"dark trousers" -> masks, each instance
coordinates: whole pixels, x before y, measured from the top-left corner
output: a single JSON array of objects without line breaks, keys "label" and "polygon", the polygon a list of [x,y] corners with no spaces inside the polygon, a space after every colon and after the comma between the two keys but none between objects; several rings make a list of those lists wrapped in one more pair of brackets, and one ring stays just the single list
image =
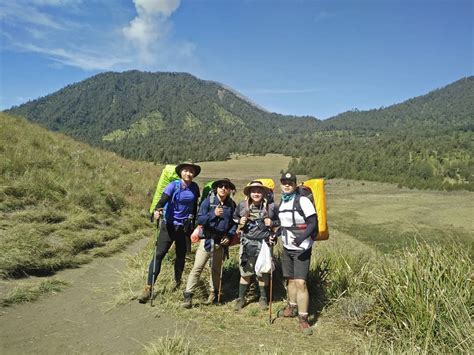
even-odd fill
[{"label": "dark trousers", "polygon": [[175,243],[176,257],[174,265],[175,281],[179,283],[185,266],[185,259],[187,247],[184,226],[176,226],[172,224],[165,224],[163,223],[161,228],[160,235],[157,242],[156,251],[155,274],[153,279],[153,258],[149,264],[148,279],[147,284],[150,286],[160,273],[162,261],[173,243]]}]

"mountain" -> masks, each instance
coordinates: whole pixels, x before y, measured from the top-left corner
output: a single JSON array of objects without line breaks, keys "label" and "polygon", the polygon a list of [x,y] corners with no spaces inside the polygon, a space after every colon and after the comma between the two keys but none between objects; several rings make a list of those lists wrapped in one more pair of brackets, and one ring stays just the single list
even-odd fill
[{"label": "mountain", "polygon": [[8,112],[26,117],[51,129],[60,131],[87,143],[114,151],[127,158],[165,163],[173,163],[189,159],[197,161],[227,159],[231,153],[246,153],[255,154],[280,153],[294,157],[289,168],[297,173],[328,178],[337,177],[393,182],[403,186],[440,189],[474,189],[473,133],[474,121],[474,77],[467,77],[422,96],[389,107],[365,111],[349,111],[323,121],[310,117],[288,116],[267,112],[233,90],[219,83],[201,80],[187,73],[153,73],[129,71],[122,73],[103,73],[64,88],[55,93],[8,110]]},{"label": "mountain", "polygon": [[215,82],[205,81],[185,73],[151,73],[135,71],[122,73],[103,73],[64,88],[52,94],[11,109],[7,113],[23,116],[52,130],[60,131],[89,144],[112,150],[130,158],[163,162],[175,162],[179,160],[191,159],[196,161],[226,159],[232,153],[248,153],[263,154],[267,152],[283,152],[297,155],[297,147],[282,147],[286,143],[317,129],[321,122],[311,117],[301,118],[270,113],[261,109],[233,91]]},{"label": "mountain", "polygon": [[402,131],[409,132],[415,130],[429,130],[430,132],[461,131],[473,130],[474,126],[474,75],[459,80],[445,87],[433,91],[425,95],[410,99],[402,103],[383,108],[366,111],[349,111],[325,120],[322,125],[325,130],[341,130],[383,132],[389,131],[393,132]]},{"label": "mountain", "polygon": [[470,76],[429,93],[386,108],[367,111],[353,111],[340,114],[321,123],[320,130],[311,150],[302,152],[299,158],[292,161],[289,167],[296,172],[313,176],[340,177],[392,182],[404,186],[420,188],[447,189],[463,189],[474,190],[473,130],[474,126],[474,77]]}]

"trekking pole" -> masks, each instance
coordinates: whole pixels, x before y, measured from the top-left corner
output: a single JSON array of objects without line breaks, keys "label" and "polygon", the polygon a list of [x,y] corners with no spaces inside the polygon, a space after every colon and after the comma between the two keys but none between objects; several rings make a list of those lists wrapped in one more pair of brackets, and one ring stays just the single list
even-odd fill
[{"label": "trekking pole", "polygon": [[218,296],[218,301],[219,305],[221,303],[222,287],[222,279],[223,275],[224,263],[227,251],[227,247],[223,247],[222,252],[222,259],[220,273],[219,285]]},{"label": "trekking pole", "polygon": [[[209,262],[210,272],[210,281],[212,284],[212,292],[215,292],[214,287],[213,270],[214,262],[213,264],[214,250],[215,242],[213,238],[211,236],[210,243],[211,245]],[[212,302],[209,304],[212,305]]]},{"label": "trekking pole", "polygon": [[155,276],[156,268],[157,249],[158,243],[158,239],[160,235],[161,227],[161,216],[157,221],[157,232],[156,236],[155,241],[154,251],[152,273],[153,271],[152,278],[152,282],[150,292],[150,306],[153,307],[154,291]]},{"label": "trekking pole", "polygon": [[271,267],[269,285],[269,323],[271,326],[272,322],[272,296],[273,276],[273,245],[270,246],[271,263]]}]

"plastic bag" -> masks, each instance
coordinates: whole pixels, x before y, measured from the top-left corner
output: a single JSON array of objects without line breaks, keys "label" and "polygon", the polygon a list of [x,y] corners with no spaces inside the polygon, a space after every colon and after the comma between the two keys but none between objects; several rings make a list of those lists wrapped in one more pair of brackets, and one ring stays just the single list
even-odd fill
[{"label": "plastic bag", "polygon": [[274,266],[272,260],[270,249],[267,244],[266,242],[262,242],[262,245],[258,256],[255,265],[255,271],[257,275],[258,276],[262,276],[262,274],[271,272],[274,270]]}]

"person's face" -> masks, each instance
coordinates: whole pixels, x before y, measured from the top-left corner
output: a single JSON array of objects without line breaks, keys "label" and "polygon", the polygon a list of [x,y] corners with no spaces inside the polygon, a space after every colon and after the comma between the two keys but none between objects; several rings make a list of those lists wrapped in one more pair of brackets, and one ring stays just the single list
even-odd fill
[{"label": "person's face", "polygon": [[230,185],[222,182],[217,185],[217,194],[221,199],[225,199],[229,194],[231,190]]},{"label": "person's face", "polygon": [[280,181],[281,185],[281,189],[283,193],[291,193],[295,191],[296,187],[296,183],[291,180],[282,180]]},{"label": "person's face", "polygon": [[183,181],[188,182],[192,181],[193,178],[195,173],[193,168],[191,167],[184,167],[181,171],[181,179],[182,177]]},{"label": "person's face", "polygon": [[250,196],[251,200],[257,203],[261,201],[262,201],[263,197],[263,189],[262,189],[259,187],[252,187],[250,190]]}]

